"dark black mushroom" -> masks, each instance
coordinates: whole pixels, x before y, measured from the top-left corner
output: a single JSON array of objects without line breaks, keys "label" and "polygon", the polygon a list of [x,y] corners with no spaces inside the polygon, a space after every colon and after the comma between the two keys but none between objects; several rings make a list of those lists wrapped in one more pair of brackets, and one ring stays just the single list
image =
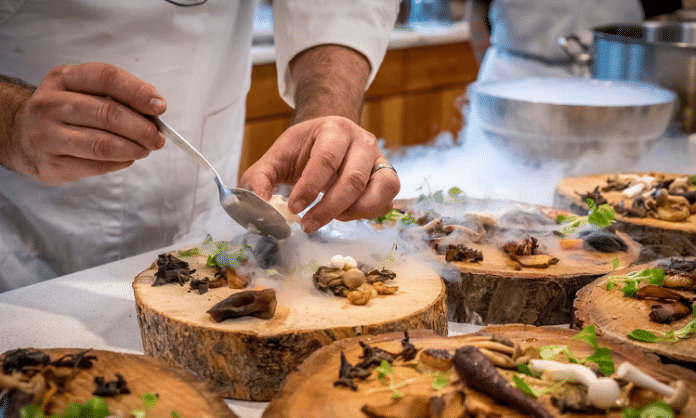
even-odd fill
[{"label": "dark black mushroom", "polygon": [[252,316],[263,319],[269,319],[273,317],[277,303],[276,298],[276,294],[274,289],[266,289],[258,291],[251,290],[235,293],[213,306],[208,312],[217,323],[229,318],[236,318],[246,316]]},{"label": "dark black mushroom", "polygon": [[183,286],[191,277],[191,274],[196,270],[190,270],[188,263],[170,254],[160,254],[156,263],[158,269],[155,275],[155,280],[152,286],[157,286],[170,283],[177,283]]},{"label": "dark black mushroom", "polygon": [[97,357],[93,355],[87,355],[92,349],[87,349],[75,354],[67,354],[52,362],[51,364],[56,367],[66,367],[73,368],[88,369],[92,367],[94,361],[97,360]]},{"label": "dark black mushroom", "polygon": [[39,350],[17,349],[6,352],[3,362],[3,373],[8,374],[14,371],[21,372],[25,367],[47,366],[50,362],[50,357],[45,353]]},{"label": "dark black mushroom", "polygon": [[410,361],[416,357],[418,353],[418,349],[410,342],[408,331],[404,331],[404,338],[401,342],[403,349],[398,355],[406,361]]},{"label": "dark black mushroom", "polygon": [[437,254],[444,254],[447,262],[457,261],[460,262],[479,262],[483,260],[483,255],[481,251],[470,248],[462,244],[450,244],[446,245],[438,245],[435,250]]},{"label": "dark black mushroom", "polygon": [[359,343],[363,349],[362,361],[355,366],[361,368],[366,369],[372,366],[379,366],[382,361],[386,361],[391,364],[396,356],[393,354],[383,349],[377,347],[373,347],[361,341]]},{"label": "dark black mushroom", "polygon": [[260,267],[264,269],[268,269],[272,267],[281,265],[281,260],[282,262],[280,247],[277,240],[271,237],[259,235],[257,242],[253,246],[254,250],[253,251],[255,259]]},{"label": "dark black mushroom", "polygon": [[538,418],[553,418],[552,414],[540,403],[528,397],[521,391],[510,384],[508,380],[498,372],[493,362],[476,347],[472,346],[464,346],[456,350],[453,361],[457,373],[461,381],[469,387],[482,393],[497,401],[507,405],[521,413]]},{"label": "dark black mushroom", "polygon": [[116,372],[116,380],[108,381],[107,382],[103,376],[97,376],[93,379],[96,385],[96,389],[94,390],[93,395],[97,396],[106,397],[112,397],[121,394],[129,394],[130,392],[129,388],[127,387],[127,383],[122,375]]},{"label": "dark black mushroom", "polygon": [[588,230],[579,232],[578,235],[583,241],[586,246],[596,251],[605,253],[622,252],[627,251],[628,247],[621,237],[605,229],[600,229],[598,230]]},{"label": "dark black mushroom", "polygon": [[344,386],[356,391],[358,390],[357,386],[352,379],[357,378],[364,379],[370,376],[371,372],[368,368],[363,368],[358,365],[354,366],[348,362],[343,351],[341,353],[341,363],[339,371],[339,379],[334,382],[334,386]]}]

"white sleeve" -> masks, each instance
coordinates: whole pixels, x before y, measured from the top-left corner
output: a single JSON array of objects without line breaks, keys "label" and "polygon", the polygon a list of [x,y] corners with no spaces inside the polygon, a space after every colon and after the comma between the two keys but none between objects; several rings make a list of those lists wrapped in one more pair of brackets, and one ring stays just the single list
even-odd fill
[{"label": "white sleeve", "polygon": [[349,47],[363,54],[368,60],[371,66],[371,73],[368,80],[369,86],[383,60],[398,12],[400,0],[273,0],[274,38],[278,75],[279,93],[285,102],[294,107],[295,84],[289,73],[289,62],[297,54],[312,47],[323,44],[335,44]]}]

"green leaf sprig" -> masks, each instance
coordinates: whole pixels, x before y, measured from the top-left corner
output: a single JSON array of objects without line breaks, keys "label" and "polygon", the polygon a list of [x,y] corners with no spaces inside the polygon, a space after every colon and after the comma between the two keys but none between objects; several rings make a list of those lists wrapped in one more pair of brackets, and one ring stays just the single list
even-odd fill
[{"label": "green leaf sprig", "polygon": [[664,284],[665,271],[661,268],[652,268],[630,272],[625,275],[617,276],[611,276],[607,282],[606,290],[611,290],[617,285],[619,280],[623,282],[623,286],[621,289],[626,297],[634,297],[636,292],[639,288],[641,282],[645,281],[649,284],[660,286]]},{"label": "green leaf sprig", "polygon": [[[99,396],[94,396],[82,403],[74,401],[70,402],[62,413],[51,417],[47,416],[39,406],[32,404],[23,407],[20,412],[20,418],[105,418],[110,416],[108,405],[105,399]],[[145,418],[149,412],[156,404],[159,398],[158,394],[146,393],[141,396],[142,406],[131,410],[130,418]],[[175,411],[171,411],[171,418],[178,418],[179,414]]]},{"label": "green leaf sprig", "polygon": [[377,224],[381,224],[386,221],[391,221],[398,222],[401,228],[405,228],[417,222],[417,219],[407,212],[403,212],[397,209],[392,209],[386,214],[371,221]]},{"label": "green leaf sprig", "polygon": [[530,386],[520,375],[513,375],[513,381],[516,387],[524,393],[533,397],[537,398],[545,394],[554,392],[566,382],[562,381],[557,382],[551,387],[538,388],[534,386]]},{"label": "green leaf sprig", "polygon": [[622,410],[623,418],[674,418],[675,416],[674,412],[668,404],[658,401],[659,402],[654,402],[647,405],[640,411],[633,407],[627,407]]},{"label": "green leaf sprig", "polygon": [[568,345],[552,345],[539,347],[539,353],[541,358],[545,360],[552,360],[559,355],[564,355],[570,363],[585,365],[590,362],[596,363],[599,367],[600,372],[605,375],[610,375],[616,371],[610,349],[603,347],[599,347],[597,341],[595,328],[593,324],[585,327],[579,332],[570,338],[583,341],[592,346],[595,350],[591,355],[583,359],[576,356],[572,351]]},{"label": "green leaf sprig", "polygon": [[576,229],[588,224],[592,224],[601,228],[605,228],[611,226],[615,221],[616,214],[614,208],[608,204],[597,206],[592,198],[587,198],[586,202],[589,208],[588,215],[583,216],[573,215],[566,216],[562,215],[558,215],[556,219],[558,223],[565,224],[561,232],[564,236],[574,233]]},{"label": "green leaf sprig", "polygon": [[391,365],[388,361],[382,360],[381,364],[375,369],[378,374],[378,378],[387,384],[392,392],[391,399],[397,400],[403,397],[403,393],[399,392],[397,389],[398,387],[395,382],[395,374]]},{"label": "green leaf sprig", "polygon": [[375,368],[379,380],[387,387],[383,388],[375,388],[367,391],[368,394],[381,391],[392,391],[391,399],[396,400],[401,399],[404,395],[399,389],[409,384],[422,379],[431,377],[433,379],[431,383],[431,388],[435,390],[440,390],[451,383],[447,374],[441,372],[437,372],[433,375],[420,376],[404,380],[400,380],[393,369],[390,363],[386,360],[382,360],[381,364]]},{"label": "green leaf sprig", "polygon": [[692,305],[692,319],[680,329],[676,330],[671,330],[666,333],[661,333],[657,331],[652,331],[640,329],[635,329],[626,335],[631,339],[642,342],[649,343],[659,343],[663,342],[670,343],[674,343],[694,337],[696,334],[696,305]]}]

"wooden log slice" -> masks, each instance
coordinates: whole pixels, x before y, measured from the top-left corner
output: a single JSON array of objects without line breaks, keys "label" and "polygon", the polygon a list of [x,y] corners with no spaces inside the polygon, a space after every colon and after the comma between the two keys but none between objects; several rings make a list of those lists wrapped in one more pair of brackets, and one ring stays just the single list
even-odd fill
[{"label": "wooden log slice", "polygon": [[[263,418],[366,418],[361,409],[364,405],[383,405],[391,403],[389,390],[374,391],[385,386],[376,378],[375,373],[364,381],[355,378],[359,390],[353,391],[344,387],[335,387],[333,383],[337,380],[341,353],[344,353],[349,363],[356,364],[363,353],[359,341],[396,353],[400,350],[403,333],[389,333],[380,335],[353,338],[340,341],[316,351],[289,377],[283,387],[264,412]],[[583,358],[592,353],[589,345],[576,339],[570,339],[576,332],[572,330],[553,327],[537,327],[529,325],[501,325],[487,327],[472,335],[487,334],[496,334],[525,346],[537,347],[558,344],[568,344],[574,353]],[[696,393],[696,373],[678,366],[661,364],[656,356],[638,350],[634,347],[599,337],[598,344],[611,350],[615,366],[627,360],[646,373],[664,381],[684,380],[692,394]],[[464,345],[471,334],[445,338],[419,329],[410,333],[410,341],[419,349],[435,348],[453,351]],[[488,416],[512,418],[521,418],[529,416],[496,402],[479,392],[459,384],[450,387],[462,388],[466,396],[486,405],[492,410]],[[621,411],[617,409],[604,413],[581,413],[567,412],[562,414],[551,403],[550,395],[543,395],[538,399],[554,416],[566,418],[622,417]],[[432,379],[427,378],[399,388],[401,394],[420,394],[437,397],[447,390],[436,391],[429,386]],[[686,407],[677,417],[696,417],[696,396],[692,395]],[[396,370],[405,379],[421,376],[410,368],[402,367]]]},{"label": "wooden log slice", "polygon": [[[621,268],[629,266],[638,260],[640,246],[624,233],[619,234],[629,247],[627,252],[603,253],[582,248],[560,249],[558,236],[538,237],[540,244],[547,248],[549,254],[559,259],[558,263],[544,268],[522,267],[501,249],[504,238],[491,237],[481,244],[472,244],[471,247],[483,253],[483,260],[479,262],[447,262],[444,255],[433,255],[439,262],[453,267],[461,271],[461,280],[446,280],[449,319],[456,322],[494,324],[518,323],[537,325],[567,324],[571,321],[573,301],[577,291],[597,278],[613,270],[613,259],[617,259]],[[485,207],[502,208],[516,205],[535,208],[555,220],[559,214],[570,215],[567,211],[509,201],[497,201],[469,199],[460,207],[460,216],[464,216],[466,212],[480,210]],[[412,206],[413,202],[401,202],[400,206],[407,209]],[[457,213],[450,213],[450,217],[457,217]]]},{"label": "wooden log slice", "polygon": [[[397,275],[392,284],[400,287],[394,295],[373,297],[365,306],[352,305],[346,299],[317,291],[284,296],[279,293],[278,304],[274,317],[267,320],[250,317],[230,319],[217,323],[206,312],[215,304],[233,293],[242,291],[226,287],[213,289],[202,295],[175,284],[153,287],[155,269],[154,265],[136,277],[133,286],[144,351],[169,363],[183,366],[192,371],[214,391],[225,397],[246,400],[267,401],[276,393],[286,376],[315,350],[343,338],[424,327],[442,335],[448,333],[445,288],[442,280],[432,269],[410,262],[403,262],[390,267]],[[212,277],[212,271],[205,266],[206,256],[180,257],[196,269],[194,277]]]},{"label": "wooden log slice", "polygon": [[[594,323],[597,333],[611,339],[635,346],[645,351],[652,352],[669,359],[688,363],[689,368],[696,369],[696,338],[692,338],[673,343],[646,343],[633,340],[627,336],[632,330],[641,329],[666,333],[672,329],[676,330],[681,328],[693,318],[691,314],[670,324],[660,324],[649,320],[651,302],[629,297],[625,297],[623,292],[617,287],[607,291],[607,282],[612,275],[623,275],[631,271],[637,271],[656,266],[653,262],[618,271],[614,273],[599,278],[579,291],[574,304],[574,316],[573,327],[580,327]],[[687,297],[692,298],[696,297],[694,292],[670,289]]]},{"label": "wooden log slice", "polygon": [[[672,222],[649,217],[644,218],[624,216],[617,214],[615,225],[617,229],[626,233],[646,248],[642,253],[639,262],[644,262],[663,257],[696,255],[696,214],[692,214],[684,221]],[[587,214],[588,209],[585,199],[580,195],[592,191],[597,187],[604,187],[607,183],[607,179],[615,174],[605,173],[566,178],[560,181],[556,187],[554,194],[554,206],[578,214]],[[624,201],[625,206],[631,207],[631,200],[627,198],[619,191],[601,192],[612,206]],[[670,179],[685,176],[682,174],[664,173],[665,178]]]},{"label": "wooden log slice", "polygon": [[[104,397],[113,417],[131,417],[131,411],[135,409],[143,409],[142,395],[156,393],[159,397],[153,408],[148,411],[148,417],[171,417],[174,410],[181,417],[237,418],[220,396],[209,391],[206,385],[196,379],[189,371],[177,366],[172,366],[152,357],[99,350],[90,350],[88,354],[97,357],[90,369],[79,369],[70,384],[70,390],[66,392],[58,392],[53,398],[47,409],[47,416],[58,416],[70,402],[84,402],[91,398],[96,386],[93,378],[101,376],[107,381],[116,380],[116,373],[121,374],[127,383],[130,394],[120,394],[113,397]],[[74,348],[40,349],[49,356],[52,362],[67,354],[76,354],[85,350]]]}]

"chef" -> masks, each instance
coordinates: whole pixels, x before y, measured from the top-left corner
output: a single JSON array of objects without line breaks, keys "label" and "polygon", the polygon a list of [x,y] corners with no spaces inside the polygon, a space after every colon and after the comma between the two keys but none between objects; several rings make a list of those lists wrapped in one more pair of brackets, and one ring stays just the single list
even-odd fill
[{"label": "chef", "polygon": [[[209,0],[0,0],[0,147],[0,292],[171,244],[176,237],[186,233],[201,213],[221,210],[217,189],[211,177],[173,144],[168,144],[146,115],[162,115],[210,161],[227,184],[235,184],[244,126],[245,98],[250,85],[252,24],[256,1]],[[295,185],[287,203],[295,214],[305,209],[323,192],[323,198],[304,214],[302,228],[311,233],[333,219],[371,218],[387,212],[400,188],[398,178],[378,149],[374,136],[357,126],[364,92],[382,61],[399,6],[397,0],[324,1],[275,0],[273,6],[279,89],[284,100],[295,108],[294,123],[239,181],[267,199],[279,183]]]},{"label": "chef", "polygon": [[540,1],[518,0],[472,0],[470,13],[472,46],[480,67],[477,81],[531,77],[575,77],[584,75],[581,68],[575,66],[569,56],[557,42],[560,37],[575,34],[586,45],[592,44],[592,30],[596,27],[613,24],[634,24],[659,15],[672,13],[681,7],[681,0],[546,0]]}]

